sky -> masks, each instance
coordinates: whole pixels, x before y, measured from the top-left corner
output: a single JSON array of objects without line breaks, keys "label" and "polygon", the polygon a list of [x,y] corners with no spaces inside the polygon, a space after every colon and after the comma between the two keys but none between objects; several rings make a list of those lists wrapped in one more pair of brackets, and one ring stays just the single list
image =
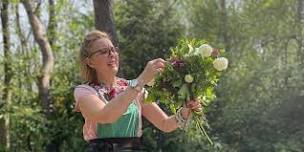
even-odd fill
[{"label": "sky", "polygon": [[[16,35],[16,31],[15,24],[16,20],[15,11],[16,9],[14,5],[10,5],[9,8],[9,25],[15,25],[13,26],[9,26],[11,35],[10,42],[11,40],[11,51],[14,52],[16,51],[19,43],[20,43],[18,38]],[[76,0],[66,0],[70,3],[69,4],[73,6],[73,8],[82,14],[87,14],[91,13],[92,10],[93,12],[93,7],[92,0],[86,0],[82,1]],[[18,7],[20,19],[21,27],[23,31],[26,35],[30,35],[30,46],[34,45],[35,43],[32,36],[32,33],[29,33],[30,29],[30,26],[26,12],[22,4],[21,3]],[[40,20],[44,23],[45,27],[47,27],[48,21],[48,16],[49,18],[47,11],[41,11],[41,15]],[[0,18],[1,27],[0,25],[0,56],[3,56],[4,53],[3,46],[2,27],[2,23]],[[42,0],[41,10],[47,10],[47,2],[46,0]]]}]

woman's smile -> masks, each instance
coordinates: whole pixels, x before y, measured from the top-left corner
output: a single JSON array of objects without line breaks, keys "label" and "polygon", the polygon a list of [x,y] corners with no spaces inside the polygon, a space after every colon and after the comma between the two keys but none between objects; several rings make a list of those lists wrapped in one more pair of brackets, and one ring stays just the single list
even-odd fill
[{"label": "woman's smile", "polygon": [[109,66],[113,66],[117,67],[118,65],[118,61],[115,59],[110,60],[107,64]]}]

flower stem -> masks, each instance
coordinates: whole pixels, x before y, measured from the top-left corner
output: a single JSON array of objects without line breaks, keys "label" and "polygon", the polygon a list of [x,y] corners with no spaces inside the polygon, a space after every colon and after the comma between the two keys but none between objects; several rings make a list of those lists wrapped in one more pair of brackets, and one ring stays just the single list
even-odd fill
[{"label": "flower stem", "polygon": [[197,116],[196,119],[196,124],[199,128],[199,129],[206,137],[208,141],[212,146],[213,144],[213,143],[209,136],[208,135],[206,131],[200,122],[200,120]]}]

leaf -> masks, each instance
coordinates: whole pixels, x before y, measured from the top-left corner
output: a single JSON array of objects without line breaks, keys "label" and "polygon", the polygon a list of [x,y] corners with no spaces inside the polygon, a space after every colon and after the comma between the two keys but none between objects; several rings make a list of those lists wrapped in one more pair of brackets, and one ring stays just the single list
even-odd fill
[{"label": "leaf", "polygon": [[181,86],[182,85],[182,81],[180,80],[176,80],[178,81],[174,81],[172,84],[173,87],[177,87],[176,88]]},{"label": "leaf", "polygon": [[179,99],[183,100],[184,101],[188,99],[189,97],[190,99],[190,94],[189,89],[187,85],[188,84],[183,84],[179,91],[178,92]]}]

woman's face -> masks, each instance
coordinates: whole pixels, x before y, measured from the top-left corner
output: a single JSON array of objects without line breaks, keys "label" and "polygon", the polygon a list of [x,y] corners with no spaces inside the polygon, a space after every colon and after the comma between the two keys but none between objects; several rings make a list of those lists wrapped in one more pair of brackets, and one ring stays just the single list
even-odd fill
[{"label": "woman's face", "polygon": [[110,74],[115,74],[118,72],[119,64],[119,55],[116,48],[115,48],[110,40],[106,38],[101,38],[103,39],[97,39],[97,40],[93,42],[91,49],[91,53],[89,57],[89,62],[91,67],[93,67],[96,71],[97,73]]}]

